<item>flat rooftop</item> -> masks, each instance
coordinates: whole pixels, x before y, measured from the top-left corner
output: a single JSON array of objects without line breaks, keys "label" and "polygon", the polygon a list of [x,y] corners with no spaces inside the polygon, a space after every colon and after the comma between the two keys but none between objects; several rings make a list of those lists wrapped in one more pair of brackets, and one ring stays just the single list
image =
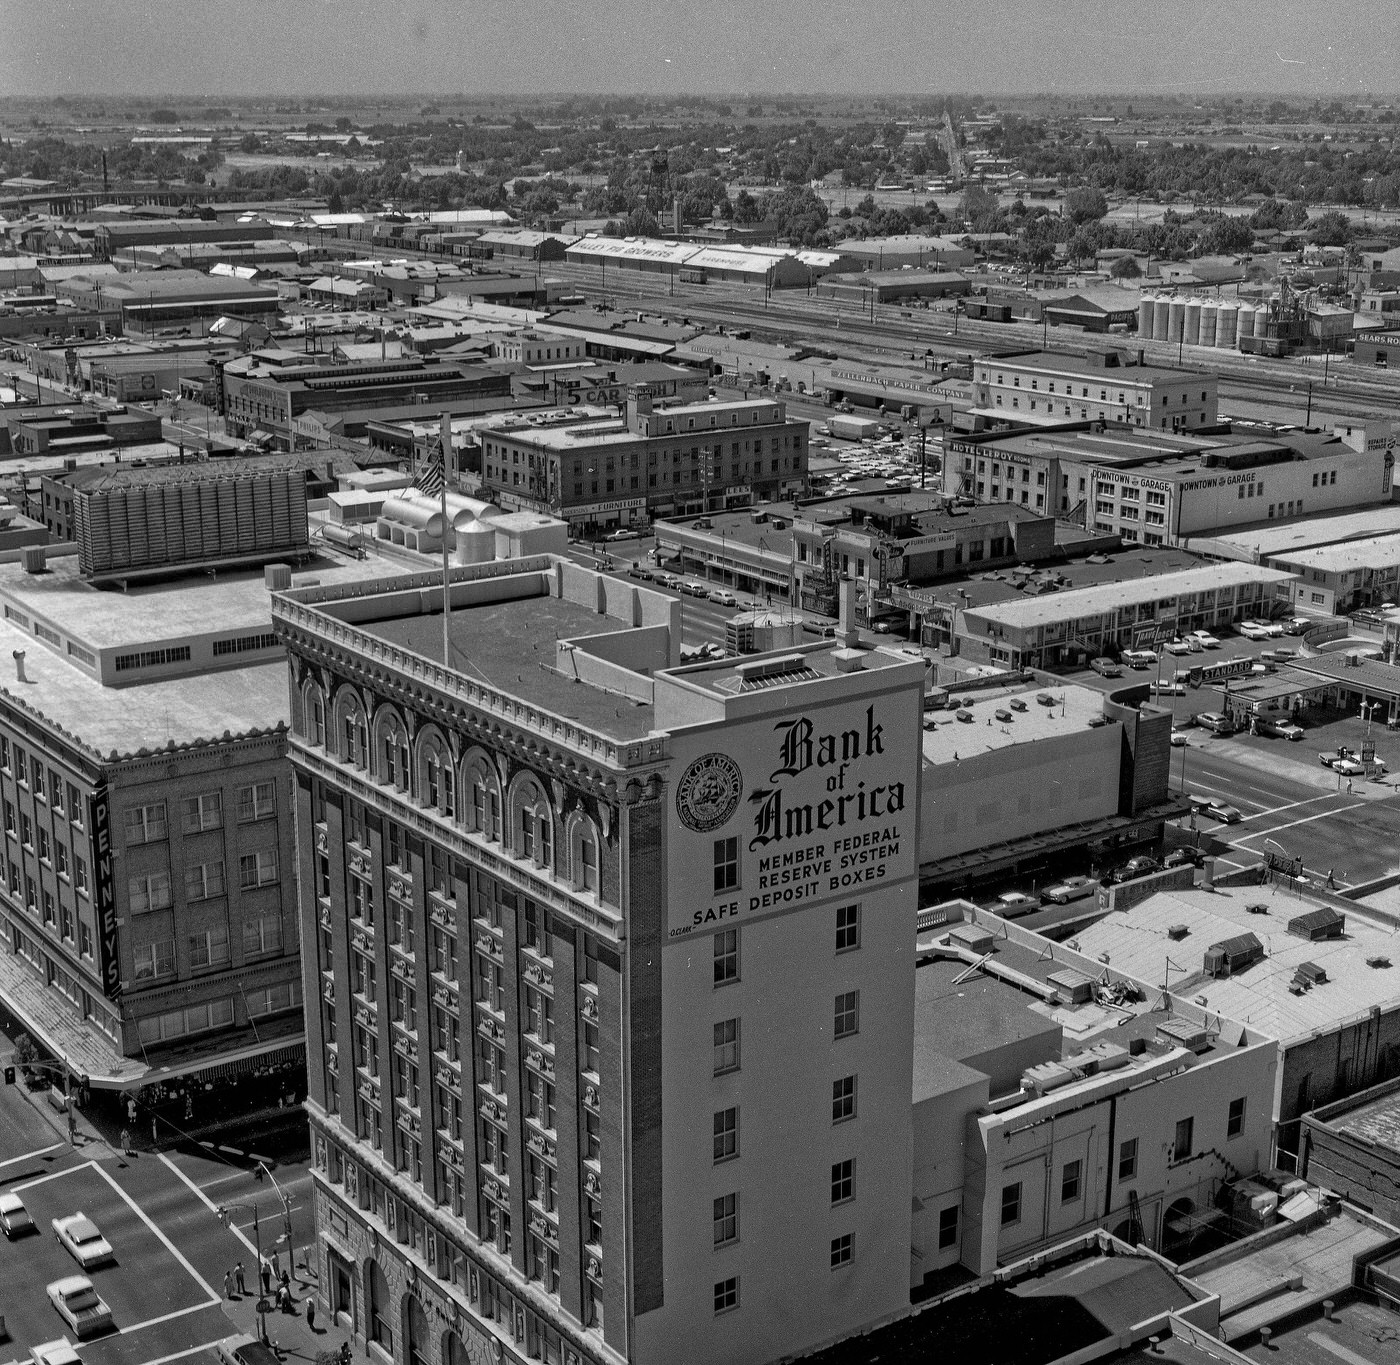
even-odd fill
[{"label": "flat rooftop", "polygon": [[1344,541],[1400,532],[1400,504],[1389,503],[1336,515],[1316,516],[1283,522],[1275,521],[1228,532],[1218,532],[1207,538],[1197,538],[1192,542],[1200,548],[1232,552],[1240,557],[1262,559]]},{"label": "flat rooftop", "polygon": [[1256,584],[1268,586],[1292,579],[1291,574],[1237,561],[1122,582],[1109,583],[978,609],[978,617],[1010,629],[1026,629],[1051,621],[1072,620],[1115,612],[1121,609],[1175,598],[1182,595]]},{"label": "flat rooftop", "polygon": [[1285,561],[1289,567],[1316,570],[1322,573],[1346,573],[1354,570],[1385,569],[1400,563],[1400,531],[1389,534],[1293,551],[1276,552],[1269,558]]},{"label": "flat rooftop", "polygon": [[[1203,1290],[1220,1296],[1221,1331],[1227,1343],[1287,1315],[1289,1299],[1301,1308],[1313,1299],[1347,1290],[1352,1285],[1355,1257],[1385,1245],[1395,1237],[1395,1231],[1341,1207],[1327,1221],[1266,1245],[1253,1245],[1248,1240],[1202,1259],[1206,1268],[1183,1267],[1183,1273]],[[1297,1276],[1303,1280],[1300,1290],[1278,1292],[1279,1285]],[[1325,1357],[1325,1352],[1311,1356],[1313,1362]]]},{"label": "flat rooftop", "polygon": [[[271,630],[270,596],[261,569],[134,583],[124,592],[95,588],[81,577],[76,552],[61,556],[49,555],[45,573],[29,574],[16,562],[0,563],[0,600],[47,621],[66,634],[96,650],[255,627]],[[293,587],[315,582],[331,584],[416,573],[419,567],[377,553],[365,561],[322,553],[293,573]],[[42,650],[31,647],[31,659]]]},{"label": "flat rooftop", "polygon": [[[627,625],[567,599],[553,596],[543,589],[504,601],[454,609],[450,629],[453,669],[584,726],[623,741],[638,739],[656,728],[654,706],[575,681],[556,670],[556,640],[604,634],[625,629]],[[439,610],[403,616],[396,605],[393,615],[354,620],[357,628],[434,662],[442,660],[442,622]]]},{"label": "flat rooftop", "polygon": [[703,417],[718,414],[740,413],[773,414],[759,422],[741,422],[734,426],[722,425],[699,427],[693,432],[660,433],[650,438],[631,429],[623,416],[612,417],[600,422],[534,428],[528,423],[507,433],[517,440],[526,440],[543,449],[567,452],[582,447],[635,443],[640,440],[695,437],[698,441],[708,433],[741,435],[757,426],[780,420],[777,416],[777,406],[773,400],[738,400],[731,402],[711,402],[669,405],[655,411],[677,419],[689,416]]},{"label": "flat rooftop", "polygon": [[[1188,970],[1170,975],[1172,993],[1185,997],[1205,996],[1208,1010],[1285,1041],[1393,1001],[1400,987],[1400,957],[1391,925],[1366,918],[1364,907],[1347,908],[1344,938],[1310,941],[1287,932],[1288,921],[1324,907],[1279,885],[1236,887],[1217,885],[1212,892],[1200,888],[1163,891],[1123,912],[1116,911],[1076,931],[1080,952],[1091,958],[1107,953],[1115,968],[1146,982],[1162,981],[1167,957]],[[1248,933],[1258,936],[1266,955],[1243,971],[1229,977],[1211,978],[1204,973],[1203,957],[1209,946]],[[1288,990],[1298,966],[1311,962],[1326,971],[1327,980],[1296,996]],[[1392,968],[1368,966],[1367,958],[1394,961]],[[1173,939],[1168,930],[1185,925],[1186,936]],[[1250,906],[1267,907],[1267,913],[1251,913]]]},{"label": "flat rooftop", "polygon": [[941,1071],[941,1058],[961,1063],[1006,1045],[1036,1037],[1058,1037],[1061,1029],[1044,1011],[1033,1008],[1042,1004],[1038,997],[998,977],[973,971],[966,981],[955,985],[956,978],[968,974],[969,964],[959,959],[942,958],[921,962],[915,974],[914,1051],[915,1094],[918,1098],[921,1078],[925,1085]]},{"label": "flat rooftop", "polygon": [[1159,381],[1174,384],[1217,378],[1213,372],[1187,369],[1174,369],[1144,365],[1119,365],[1108,367],[1090,358],[1049,351],[1036,351],[998,357],[994,356],[978,357],[974,364],[994,369],[999,365],[1005,369],[1030,368],[1049,373],[1064,374],[1104,380],[1108,383],[1149,383]]},{"label": "flat rooftop", "polygon": [[[950,710],[925,712],[922,746],[925,763],[939,765],[979,756],[984,753],[1086,730],[1103,718],[1104,692],[1072,683],[1046,687],[1018,682],[1002,687],[964,692],[957,712]],[[956,684],[947,685],[950,697],[960,694]],[[1037,700],[1041,696],[1053,697],[1053,705],[1046,705]],[[1025,703],[1025,710],[1011,708],[1012,700]],[[960,713],[971,715],[971,722],[958,720]]]},{"label": "flat rooftop", "polygon": [[[1275,1324],[1267,1347],[1258,1342],[1242,1348],[1248,1357],[1275,1365],[1362,1365],[1400,1365],[1400,1337],[1395,1312],[1357,1297],[1338,1303],[1329,1321],[1320,1309]],[[1202,1353],[1200,1365],[1211,1365]]]}]

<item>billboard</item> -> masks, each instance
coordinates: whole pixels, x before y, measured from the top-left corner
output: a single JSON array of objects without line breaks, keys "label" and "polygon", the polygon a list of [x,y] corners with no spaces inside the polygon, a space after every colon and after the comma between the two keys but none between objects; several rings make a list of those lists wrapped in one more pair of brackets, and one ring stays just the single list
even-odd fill
[{"label": "billboard", "polygon": [[804,707],[792,693],[774,695],[775,708],[761,718],[674,736],[677,765],[669,817],[667,938],[673,940],[836,900],[851,900],[916,874],[921,687],[910,687]]}]

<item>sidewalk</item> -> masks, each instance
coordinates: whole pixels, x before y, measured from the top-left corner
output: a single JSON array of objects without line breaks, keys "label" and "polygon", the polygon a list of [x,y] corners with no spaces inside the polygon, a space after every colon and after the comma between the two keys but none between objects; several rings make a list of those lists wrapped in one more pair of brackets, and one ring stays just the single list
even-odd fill
[{"label": "sidewalk", "polygon": [[[317,1297],[315,1330],[308,1328],[305,1313],[307,1297],[316,1298],[318,1290],[314,1268],[297,1267],[292,1277],[294,1312],[288,1313],[278,1312],[273,1306],[273,1296],[267,1299],[266,1323],[268,1339],[285,1357],[314,1363],[319,1353],[338,1350],[348,1339],[353,1352],[354,1343],[346,1329],[331,1322],[322,1302]],[[256,1254],[250,1250],[243,1258],[248,1295],[224,1300],[223,1311],[234,1323],[233,1331],[255,1337],[259,1336],[258,1297],[255,1291]],[[222,1283],[215,1286],[222,1291]]]}]

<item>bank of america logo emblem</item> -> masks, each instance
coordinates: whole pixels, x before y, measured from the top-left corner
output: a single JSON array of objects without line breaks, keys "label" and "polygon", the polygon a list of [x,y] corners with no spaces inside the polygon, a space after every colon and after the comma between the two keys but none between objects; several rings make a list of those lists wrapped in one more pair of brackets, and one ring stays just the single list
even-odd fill
[{"label": "bank of america logo emblem", "polygon": [[735,812],[743,791],[742,774],[737,764],[726,754],[710,753],[697,758],[686,769],[677,788],[676,802],[678,817],[686,827],[696,832],[707,833],[725,824]]}]

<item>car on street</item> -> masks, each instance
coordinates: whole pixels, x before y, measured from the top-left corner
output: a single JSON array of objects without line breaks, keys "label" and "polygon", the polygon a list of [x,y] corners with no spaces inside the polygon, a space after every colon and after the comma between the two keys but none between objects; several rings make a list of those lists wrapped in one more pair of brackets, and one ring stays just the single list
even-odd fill
[{"label": "car on street", "polygon": [[1014,891],[1000,894],[990,908],[995,912],[1007,918],[1012,918],[1030,913],[1039,908],[1039,900],[1023,892]]},{"label": "car on street", "polygon": [[610,542],[616,542],[634,539],[639,539],[641,535],[639,531],[628,528],[623,528],[609,534],[605,539]]},{"label": "car on street", "polygon": [[708,598],[710,591],[709,585],[702,580],[687,579],[680,583],[681,590],[684,594],[699,598]]},{"label": "car on street", "polygon": [[113,1248],[102,1235],[96,1224],[79,1210],[70,1216],[52,1219],[52,1225],[56,1238],[85,1270],[115,1260]]},{"label": "car on street", "polygon": [[100,1298],[87,1276],[73,1275],[50,1283],[47,1287],[47,1294],[54,1308],[80,1340],[112,1327],[113,1319],[110,1307]]},{"label": "car on street", "polygon": [[631,576],[646,581],[650,581],[654,578],[653,571],[639,561],[628,564],[627,573]]},{"label": "car on street", "polygon": [[81,1358],[65,1336],[55,1340],[30,1347],[30,1359],[33,1365],[82,1365]]},{"label": "car on street", "polygon": [[1244,818],[1242,812],[1232,804],[1217,799],[1211,801],[1207,807],[1205,813],[1218,821],[1228,824],[1238,823]]},{"label": "car on street", "polygon": [[1105,678],[1114,678],[1123,676],[1123,669],[1119,664],[1107,657],[1100,657],[1092,660],[1090,666],[1096,672]]},{"label": "car on street", "polygon": [[1099,885],[1096,880],[1085,876],[1073,876],[1041,890],[1041,898],[1043,902],[1063,905],[1094,895]]},{"label": "car on street", "polygon": [[729,607],[734,607],[738,605],[738,600],[732,592],[724,589],[713,589],[708,594],[708,600],[718,605]]},{"label": "car on street", "polygon": [[1188,735],[1186,730],[1181,728],[1173,728],[1170,737],[1170,744],[1174,747],[1185,747],[1188,743]]},{"label": "car on street", "polygon": [[1305,737],[1305,732],[1302,727],[1289,720],[1274,720],[1262,719],[1256,722],[1256,733],[1266,736],[1282,738],[1292,741],[1300,741]]},{"label": "car on street", "polygon": [[1131,859],[1121,867],[1115,870],[1112,875],[1113,882],[1120,883],[1146,876],[1161,870],[1161,863],[1147,855],[1140,855]]},{"label": "car on street", "polygon": [[1387,770],[1386,766],[1381,760],[1374,760],[1368,765],[1358,758],[1353,756],[1339,758],[1330,765],[1334,771],[1343,776],[1351,777],[1384,774]]},{"label": "car on street", "polygon": [[20,1196],[12,1192],[0,1193],[0,1228],[6,1237],[11,1240],[34,1230],[36,1226],[25,1208]]}]

